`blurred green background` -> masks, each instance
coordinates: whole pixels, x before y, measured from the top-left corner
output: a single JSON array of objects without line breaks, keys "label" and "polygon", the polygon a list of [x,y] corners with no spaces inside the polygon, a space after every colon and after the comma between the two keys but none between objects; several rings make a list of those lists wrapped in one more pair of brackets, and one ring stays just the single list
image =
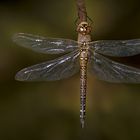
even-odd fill
[{"label": "blurred green background", "polygon": [[[68,79],[54,82],[31,82],[27,83],[15,81],[14,76],[16,72],[25,67],[51,59],[58,57],[54,55],[49,55],[39,54],[18,46],[12,42],[12,35],[18,32],[22,32],[51,37],[77,39],[76,26],[74,22],[77,17],[75,2],[75,0],[10,0],[1,0],[0,3],[0,140],[76,140],[80,139],[84,140],[140,140],[140,85],[128,84],[112,84],[97,80],[94,76],[89,75],[88,86],[86,128],[81,131],[79,120],[79,74],[76,75]],[[107,39],[125,39],[140,38],[140,0],[86,0],[86,3],[88,15],[93,21],[93,28],[92,37],[94,40]],[[139,55],[121,60],[123,62],[140,68],[140,55]]]}]

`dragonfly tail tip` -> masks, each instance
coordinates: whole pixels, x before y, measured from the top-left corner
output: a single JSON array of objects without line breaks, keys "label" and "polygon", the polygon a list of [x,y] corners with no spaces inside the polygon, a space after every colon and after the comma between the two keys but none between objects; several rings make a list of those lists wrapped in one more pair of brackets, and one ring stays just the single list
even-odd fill
[{"label": "dragonfly tail tip", "polygon": [[79,122],[81,122],[81,128],[84,128],[85,126],[85,121],[83,119]]}]

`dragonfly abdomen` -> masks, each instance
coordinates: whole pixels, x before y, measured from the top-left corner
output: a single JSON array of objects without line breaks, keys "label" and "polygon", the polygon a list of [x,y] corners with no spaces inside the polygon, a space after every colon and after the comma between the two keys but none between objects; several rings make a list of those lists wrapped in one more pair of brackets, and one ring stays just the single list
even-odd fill
[{"label": "dragonfly abdomen", "polygon": [[87,71],[88,55],[88,50],[87,50],[83,49],[85,50],[81,50],[80,55],[80,120],[82,128],[84,127],[85,118],[86,106],[86,102],[87,86]]}]

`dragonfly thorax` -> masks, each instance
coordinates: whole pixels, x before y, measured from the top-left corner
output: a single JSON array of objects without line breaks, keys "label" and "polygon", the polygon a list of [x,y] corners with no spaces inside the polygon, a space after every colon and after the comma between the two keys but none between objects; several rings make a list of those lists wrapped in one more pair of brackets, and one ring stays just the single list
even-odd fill
[{"label": "dragonfly thorax", "polygon": [[[87,62],[88,61],[88,49],[89,49],[88,46],[86,45],[86,42],[85,42],[81,45],[81,47],[80,47],[80,61],[82,61],[80,62],[82,65],[83,66],[83,64],[85,65]],[[81,62],[82,62],[82,63]]]}]

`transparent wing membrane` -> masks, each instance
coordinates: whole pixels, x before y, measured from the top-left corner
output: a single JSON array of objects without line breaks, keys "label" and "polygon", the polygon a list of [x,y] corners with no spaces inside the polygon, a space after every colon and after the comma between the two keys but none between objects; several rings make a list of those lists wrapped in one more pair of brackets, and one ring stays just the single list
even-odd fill
[{"label": "transparent wing membrane", "polygon": [[18,72],[15,78],[20,81],[50,81],[63,79],[69,77],[73,75],[79,71],[79,54],[78,50],[63,56],[57,59],[42,63],[38,64],[25,68]]},{"label": "transparent wing membrane", "polygon": [[106,40],[94,41],[89,43],[90,48],[92,48],[95,52],[106,55],[110,56],[119,57],[131,56],[136,55],[140,53],[140,39],[134,39],[130,40]]},{"label": "transparent wing membrane", "polygon": [[[47,38],[24,33],[19,33],[14,36],[13,39],[17,44],[22,46],[26,48],[29,48],[37,52],[53,54],[66,53],[68,53],[68,54],[61,57],[57,59],[45,62],[38,64],[25,68],[17,73],[16,78],[17,80],[24,81],[49,81],[58,80],[70,77],[71,76],[78,72],[80,67],[79,64],[79,54],[80,52],[78,47],[82,45],[82,42],[78,45],[77,41],[67,39],[55,38]],[[89,70],[96,76],[100,79],[105,81],[117,83],[139,83],[140,81],[140,69],[118,63],[111,60],[101,55],[106,55],[110,56],[119,57],[131,56],[136,55],[140,53],[140,39],[134,39],[132,40],[104,40],[89,42],[87,43],[89,47],[90,52],[89,61]]]},{"label": "transparent wing membrane", "polygon": [[17,33],[19,34],[15,34],[13,38],[14,42],[15,42],[19,45],[24,47],[27,48],[31,49],[37,52],[44,53],[53,54],[66,53],[74,50],[78,48],[78,44],[77,41],[72,40],[68,39],[54,38],[47,38],[39,36],[23,33]]},{"label": "transparent wing membrane", "polygon": [[90,60],[89,71],[91,72],[101,80],[108,81],[108,82],[121,83],[139,83],[140,81],[140,69],[139,69],[129,66],[124,65],[117,62],[115,62],[99,54],[95,53],[93,54],[95,55],[91,55]]}]

